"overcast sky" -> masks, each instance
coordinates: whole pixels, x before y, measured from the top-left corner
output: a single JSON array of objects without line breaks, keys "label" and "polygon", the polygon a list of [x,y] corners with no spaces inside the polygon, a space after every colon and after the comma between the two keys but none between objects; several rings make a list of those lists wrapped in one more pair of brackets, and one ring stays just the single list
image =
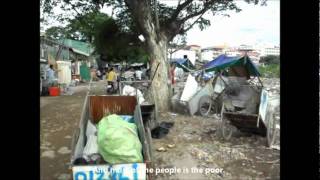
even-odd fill
[{"label": "overcast sky", "polygon": [[[267,6],[264,6],[249,4],[239,0],[236,4],[243,10],[238,13],[233,12],[229,12],[230,17],[221,16],[217,16],[213,17],[209,12],[205,17],[211,20],[211,26],[206,29],[202,31],[196,26],[187,33],[187,44],[196,44],[205,47],[216,45],[221,45],[226,44],[230,46],[236,46],[241,44],[254,45],[258,44],[271,45],[280,45],[280,0],[271,0],[267,1]],[[174,0],[166,0],[162,2],[169,4],[175,4],[178,2]],[[58,9],[55,9],[56,14],[62,11]],[[103,11],[109,14],[110,10],[106,9]],[[51,21],[55,25],[59,24]]]},{"label": "overcast sky", "polygon": [[229,17],[216,16],[216,17],[209,16],[211,21],[211,26],[204,30],[205,31],[200,31],[197,27],[190,30],[187,34],[187,42],[191,44],[197,44],[203,47],[215,45],[221,45],[225,43],[231,46],[236,46],[242,44],[254,45],[258,44],[273,45],[280,45],[280,5],[279,1],[275,0],[276,1],[269,0],[267,6],[262,6],[250,4],[241,1],[237,2],[242,11],[238,13],[231,12]]}]

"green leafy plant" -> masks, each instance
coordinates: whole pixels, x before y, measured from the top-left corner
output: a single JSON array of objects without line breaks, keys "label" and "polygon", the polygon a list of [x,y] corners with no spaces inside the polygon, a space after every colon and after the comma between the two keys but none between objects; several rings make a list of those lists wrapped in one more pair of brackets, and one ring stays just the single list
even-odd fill
[{"label": "green leafy plant", "polygon": [[262,77],[271,78],[280,78],[280,65],[278,64],[269,64],[271,65],[267,65],[261,66],[260,65],[259,70],[262,76]]}]

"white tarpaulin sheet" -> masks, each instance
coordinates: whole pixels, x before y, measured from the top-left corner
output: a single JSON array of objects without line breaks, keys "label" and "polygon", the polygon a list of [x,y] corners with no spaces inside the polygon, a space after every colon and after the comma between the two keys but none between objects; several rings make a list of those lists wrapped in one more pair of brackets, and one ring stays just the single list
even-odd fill
[{"label": "white tarpaulin sheet", "polygon": [[122,90],[122,95],[129,96],[137,96],[139,104],[142,104],[145,100],[141,91],[140,90],[128,85],[125,85]]},{"label": "white tarpaulin sheet", "polygon": [[192,96],[195,95],[198,90],[198,84],[194,77],[190,74],[189,74],[187,79],[186,84],[184,88],[183,92],[180,99],[182,101],[189,101]]},{"label": "white tarpaulin sheet", "polygon": [[57,61],[58,71],[58,83],[63,84],[70,84],[71,82],[71,62],[69,61]]}]

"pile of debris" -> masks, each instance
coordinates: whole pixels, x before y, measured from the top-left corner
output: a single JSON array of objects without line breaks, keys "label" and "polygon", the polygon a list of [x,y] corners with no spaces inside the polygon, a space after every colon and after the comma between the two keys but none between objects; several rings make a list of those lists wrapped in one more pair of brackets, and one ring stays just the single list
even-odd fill
[{"label": "pile of debris", "polygon": [[[280,94],[280,79],[278,78],[260,78],[263,84],[263,85],[268,92],[268,96],[279,96]],[[256,85],[260,84],[259,83],[258,79],[254,79],[252,82],[252,84]]]},{"label": "pile of debris", "polygon": [[142,92],[137,88],[131,87],[133,86],[125,85],[122,90],[122,93],[120,94],[127,96],[136,96],[138,100],[139,104],[142,104],[145,100]]},{"label": "pile of debris", "polygon": [[225,96],[223,97],[226,111],[229,111],[250,114],[256,114],[257,110],[257,105],[259,101],[260,97],[259,96],[259,92],[257,91],[252,87],[246,85],[249,85],[246,80],[245,78],[230,78],[232,77],[228,78],[228,85],[225,90]]},{"label": "pile of debris", "polygon": [[268,92],[268,96],[280,96],[280,79],[278,78],[264,78],[260,79],[262,80],[264,86]]},{"label": "pile of debris", "polygon": [[[143,158],[141,153],[142,149],[142,145],[139,139],[138,135],[137,128],[134,122],[134,117],[129,115],[121,115],[114,114],[103,117],[97,124],[92,123],[89,119],[85,131],[85,144],[81,151],[83,151],[78,156],[73,162],[74,165],[91,165],[125,163],[138,162],[142,162]],[[122,133],[124,132],[131,132],[129,133]],[[118,141],[114,141],[115,138]],[[128,151],[129,148],[132,151]]]}]

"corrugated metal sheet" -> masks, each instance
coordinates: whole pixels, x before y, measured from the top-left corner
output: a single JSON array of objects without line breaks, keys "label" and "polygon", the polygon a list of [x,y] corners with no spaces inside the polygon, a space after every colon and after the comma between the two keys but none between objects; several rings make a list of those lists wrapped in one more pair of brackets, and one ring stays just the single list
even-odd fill
[{"label": "corrugated metal sheet", "polygon": [[85,52],[83,52],[74,48],[72,48],[72,50],[73,52],[87,56],[91,55],[90,54]]},{"label": "corrugated metal sheet", "polygon": [[93,51],[93,49],[89,43],[81,42],[82,41],[77,41],[69,39],[61,39],[63,40],[59,40],[59,42],[69,47],[71,47],[74,52],[80,54],[87,56],[89,56]]}]

